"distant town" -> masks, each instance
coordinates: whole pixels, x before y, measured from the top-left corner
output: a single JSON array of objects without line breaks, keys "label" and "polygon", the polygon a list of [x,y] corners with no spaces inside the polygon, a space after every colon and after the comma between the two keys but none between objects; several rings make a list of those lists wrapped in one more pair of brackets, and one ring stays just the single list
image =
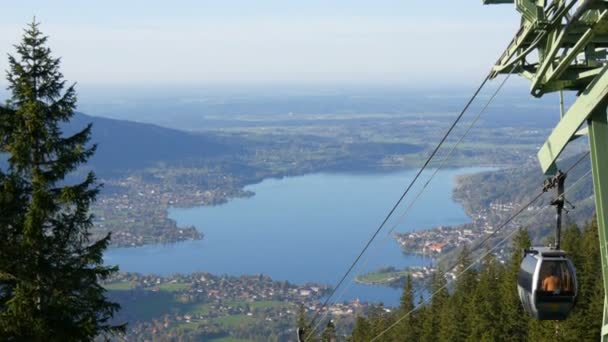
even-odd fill
[{"label": "distant town", "polygon": [[[204,205],[214,205],[225,203],[229,198],[251,196],[251,193],[243,190],[237,185],[237,181],[228,176],[218,177],[213,177],[213,183],[198,184],[190,182],[180,183],[165,180],[162,175],[153,180],[148,179],[144,180],[142,176],[130,176],[125,178],[104,180],[104,190],[93,207],[95,233],[98,238],[112,231],[112,245],[118,247],[130,247],[158,243],[171,243],[180,241],[202,239],[203,235],[194,226],[178,227],[176,222],[168,217],[168,207],[190,207]],[[196,179],[194,175],[190,175],[186,170],[182,170],[184,178]],[[198,174],[205,171],[192,169],[192,173]]]},{"label": "distant town", "polygon": [[[419,267],[409,267],[402,269],[398,269],[389,266],[355,277],[358,283],[373,285],[384,285],[398,288],[403,287],[408,273],[420,285],[428,281],[436,269],[436,265],[441,258],[454,252],[461,246],[466,245],[472,246],[476,241],[496,232],[497,225],[502,223],[508,216],[519,208],[517,204],[510,202],[506,203],[498,202],[492,202],[488,207],[475,213],[466,212],[473,222],[455,226],[441,226],[402,233],[395,233],[394,238],[405,254],[415,254],[427,256],[431,259],[430,265]],[[504,249],[499,249],[493,252],[499,262],[504,262],[508,256]],[[513,221],[503,228],[507,230],[519,226],[519,221]],[[456,274],[452,271],[447,271],[445,275],[447,279],[456,279]],[[529,207],[528,211],[540,210],[540,207]]]},{"label": "distant town", "polygon": [[[472,219],[471,223],[454,226],[440,226],[426,229],[403,233],[396,233],[394,237],[401,247],[404,253],[427,255],[431,257],[439,257],[456,249],[464,244],[471,244],[491,234],[494,234],[499,225],[511,214],[519,208],[519,204],[511,202],[506,203],[498,202],[491,202],[489,207],[474,213],[467,210],[467,214]],[[507,230],[514,228],[520,225],[520,221],[514,220],[503,229]],[[494,252],[499,260],[504,260],[505,255],[503,250],[499,250]],[[526,210],[532,212],[542,209],[540,207],[531,206]]]},{"label": "distant town", "polygon": [[246,330],[242,331],[232,323],[239,321],[255,330],[267,325],[280,324],[292,329],[300,306],[308,313],[318,312],[343,321],[353,321],[357,314],[362,314],[369,306],[357,300],[341,303],[335,303],[323,309],[320,300],[330,289],[324,285],[310,283],[302,285],[296,285],[283,281],[274,281],[267,276],[261,275],[235,277],[231,276],[217,276],[207,273],[197,273],[165,277],[132,273],[119,273],[107,281],[104,286],[113,298],[120,300],[123,307],[116,322],[130,321],[128,336],[139,340],[176,336],[189,331],[206,337],[233,335],[250,338]]}]

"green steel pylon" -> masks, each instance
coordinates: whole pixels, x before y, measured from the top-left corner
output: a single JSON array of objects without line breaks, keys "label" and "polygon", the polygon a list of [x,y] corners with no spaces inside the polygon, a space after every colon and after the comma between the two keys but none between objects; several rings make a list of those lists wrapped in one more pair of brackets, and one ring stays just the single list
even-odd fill
[{"label": "green steel pylon", "polygon": [[[522,15],[521,25],[515,36],[492,69],[490,77],[494,79],[498,74],[512,72],[520,74],[531,81],[531,95],[538,97],[551,92],[568,90],[577,92],[577,99],[561,119],[538,153],[539,161],[545,174],[550,175],[556,172],[555,162],[569,142],[588,131],[599,233],[604,290],[608,289],[608,226],[608,119],[607,115],[608,99],[608,62],[607,58],[608,38],[608,0],[483,0],[483,4],[499,4],[514,3],[517,11]],[[602,333],[602,341],[608,342],[608,297],[605,297]]]}]

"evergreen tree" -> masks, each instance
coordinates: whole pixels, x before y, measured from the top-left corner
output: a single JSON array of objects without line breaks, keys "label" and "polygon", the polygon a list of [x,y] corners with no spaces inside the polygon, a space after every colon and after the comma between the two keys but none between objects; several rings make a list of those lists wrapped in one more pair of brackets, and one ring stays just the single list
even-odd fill
[{"label": "evergreen tree", "polygon": [[438,341],[462,341],[463,339],[459,332],[459,328],[466,324],[466,323],[460,320],[463,309],[458,307],[454,296],[450,296],[441,309],[438,314],[438,319],[439,325],[437,326],[438,332]]},{"label": "evergreen tree", "polygon": [[400,309],[401,313],[405,314],[411,312],[414,308],[414,303],[413,282],[412,278],[409,273],[406,278],[406,281],[400,301]]},{"label": "evergreen tree", "polygon": [[[355,326],[352,333],[352,341],[358,342],[361,341],[369,341],[377,337],[381,333],[383,333],[386,328],[392,324],[394,318],[393,315],[387,314],[382,303],[378,305],[371,305],[368,312],[368,319],[358,316],[355,323]],[[391,341],[392,334],[390,333],[384,333],[379,339],[379,341]]]},{"label": "evergreen tree", "polygon": [[308,317],[306,313],[306,310],[303,304],[300,304],[299,307],[296,324],[299,329],[303,329],[303,334],[304,338],[307,338],[310,333],[312,332],[312,327],[310,324]]},{"label": "evergreen tree", "polygon": [[305,308],[303,304],[300,304],[299,306],[297,318],[297,327],[303,329],[307,328],[308,326],[308,319],[307,317]]},{"label": "evergreen tree", "polygon": [[[392,324],[392,315],[387,314],[384,307],[383,302],[377,305],[373,305],[369,310],[370,326],[370,334],[369,332],[370,339],[376,337]],[[391,334],[384,334],[381,339],[381,341],[388,341]]]},{"label": "evergreen tree", "polygon": [[352,333],[352,341],[357,342],[369,341],[373,338],[370,332],[371,326],[369,321],[365,317],[358,316],[356,319],[355,326]]},{"label": "evergreen tree", "polygon": [[[576,226],[570,226],[564,230],[562,246],[569,254],[575,263],[579,287],[578,302],[568,319],[564,321],[543,321],[533,320],[523,311],[517,291],[517,276],[523,255],[523,250],[529,248],[531,242],[527,230],[520,228],[512,242],[511,259],[504,265],[498,262],[492,254],[483,259],[475,278],[466,278],[461,275],[456,281],[452,295],[444,288],[446,282],[440,269],[433,276],[431,291],[434,295],[428,304],[424,305],[422,298],[413,318],[416,322],[409,321],[410,317],[400,322],[391,333],[383,336],[382,341],[523,341],[527,340],[550,341],[597,340],[600,336],[604,298],[604,291],[601,269],[597,222],[594,220],[591,224],[587,225],[582,234]],[[377,335],[379,325],[387,325],[413,308],[410,278],[408,279],[402,296],[399,310],[388,318],[372,310],[369,322],[362,318],[357,320],[353,334],[354,341],[366,341]],[[470,264],[466,249],[459,257],[460,268]],[[422,329],[414,335],[408,335],[412,326]]]},{"label": "evergreen tree", "polygon": [[8,88],[11,93],[6,109],[0,111],[0,152],[8,155],[8,170],[0,178],[2,218],[0,222],[0,273],[3,279],[0,294],[0,340],[62,341],[91,340],[97,335],[116,331],[109,321],[120,306],[107,300],[104,288],[97,282],[115,272],[117,268],[104,266],[102,257],[110,239],[109,235],[99,241],[90,241],[91,215],[88,210],[99,190],[94,174],[89,172],[84,181],[76,184],[66,184],[65,177],[84,163],[95,152],[95,146],[86,147],[91,131],[91,125],[70,136],[63,136],[59,127],[60,123],[69,121],[75,111],[76,97],[74,85],[67,87],[59,70],[60,60],[52,58],[50,49],[46,45],[47,39],[40,31],[35,20],[25,31],[22,41],[16,47],[17,57],[9,55]]},{"label": "evergreen tree", "polygon": [[420,342],[427,342],[436,341],[438,338],[437,332],[439,321],[437,316],[438,312],[437,312],[428,304],[420,313],[421,321]]},{"label": "evergreen tree", "polygon": [[[581,231],[577,225],[569,225],[564,229],[561,240],[561,248],[568,253],[568,255],[576,269],[582,266],[584,262],[584,252],[582,249],[582,244],[583,240]],[[586,299],[581,296],[581,292],[579,294],[576,305],[570,314],[567,320],[560,324],[558,332],[558,336],[565,340],[570,340],[575,339],[578,335],[581,327],[580,324],[585,315],[584,308],[588,306]],[[581,276],[582,274],[579,270],[578,275]]]},{"label": "evergreen tree", "polygon": [[449,335],[451,340],[456,341],[464,341],[470,333],[471,329],[469,325],[471,320],[471,308],[472,296],[477,286],[477,271],[472,267],[468,269],[472,264],[471,252],[466,243],[461,250],[458,258],[456,270],[457,277],[455,281],[455,287],[451,306],[452,316],[451,321],[456,323],[451,323],[454,330],[453,334]]},{"label": "evergreen tree", "polygon": [[408,274],[401,298],[399,310],[396,312],[397,316],[396,319],[399,319],[405,315],[407,315],[398,324],[394,329],[393,340],[414,341],[418,340],[419,334],[419,329],[416,318],[416,313],[412,311],[415,309],[414,302],[414,296],[413,281],[411,275]]},{"label": "evergreen tree", "polygon": [[479,273],[479,280],[477,285],[473,292],[468,319],[471,330],[467,340],[474,341],[494,341],[499,334],[497,322],[502,322],[503,309],[500,300],[500,284],[504,275],[504,268],[498,263],[493,255],[490,254],[483,258]]},{"label": "evergreen tree", "polygon": [[561,249],[567,252],[569,257],[574,265],[579,265],[583,263],[582,242],[583,242],[582,235],[580,228],[577,225],[573,224],[566,227],[563,231],[561,239]]},{"label": "evergreen tree", "polygon": [[603,313],[604,297],[603,277],[601,267],[601,260],[599,244],[599,235],[596,217],[592,221],[586,225],[582,233],[580,247],[581,261],[575,264],[577,270],[578,288],[577,304],[573,313],[572,321],[576,327],[576,332],[581,340],[597,340],[601,333],[601,318]]},{"label": "evergreen tree", "polygon": [[561,335],[562,323],[558,321],[553,321],[543,320],[529,319],[528,336],[529,340],[534,341],[565,341]]},{"label": "evergreen tree", "polygon": [[520,227],[513,239],[511,250],[511,257],[506,269],[505,276],[501,279],[500,288],[500,292],[502,307],[502,318],[498,333],[497,340],[505,341],[516,340],[526,340],[527,336],[529,317],[524,311],[520,302],[517,290],[517,278],[520,266],[523,256],[523,251],[531,246],[531,240],[527,230]]},{"label": "evergreen tree", "polygon": [[433,282],[431,288],[433,294],[434,294],[428,307],[425,311],[422,324],[422,329],[420,335],[420,341],[437,341],[440,324],[440,315],[449,298],[449,294],[446,285],[446,280],[442,269],[438,268],[433,275]]},{"label": "evergreen tree", "polygon": [[330,320],[326,326],[322,334],[321,341],[324,342],[335,342],[336,340],[336,331],[334,323]]}]

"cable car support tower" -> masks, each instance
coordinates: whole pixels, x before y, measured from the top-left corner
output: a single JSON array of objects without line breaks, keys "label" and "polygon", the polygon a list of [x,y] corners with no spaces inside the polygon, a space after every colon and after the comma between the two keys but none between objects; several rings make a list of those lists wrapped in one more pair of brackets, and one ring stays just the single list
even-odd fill
[{"label": "cable car support tower", "polygon": [[[607,59],[608,37],[608,0],[482,0],[484,4],[515,4],[515,8],[521,15],[521,26],[504,52],[492,68],[489,78],[494,78],[500,74],[517,73],[531,81],[531,94],[538,98],[548,93],[559,92],[563,103],[563,91],[574,91],[577,95],[576,100],[566,112],[562,112],[561,119],[539,151],[538,156],[543,172],[548,176],[554,176],[558,171],[556,161],[568,143],[581,136],[588,134],[593,178],[604,288],[608,295],[608,258],[608,120],[607,116],[608,98],[608,63]],[[602,332],[602,341],[608,342],[608,298],[605,294]]]}]

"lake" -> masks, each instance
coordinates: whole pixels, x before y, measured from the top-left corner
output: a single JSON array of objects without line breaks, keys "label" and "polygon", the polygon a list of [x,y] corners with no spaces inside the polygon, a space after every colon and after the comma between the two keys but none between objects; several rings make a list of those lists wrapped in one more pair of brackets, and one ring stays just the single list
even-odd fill
[{"label": "lake", "polygon": [[[318,282],[333,285],[339,280],[415,175],[415,170],[392,173],[370,174],[315,174],[279,179],[269,179],[245,188],[256,193],[254,197],[234,199],[223,205],[183,209],[171,208],[168,215],[181,226],[193,225],[204,233],[204,240],[162,245],[151,245],[133,248],[113,248],[105,254],[106,263],[119,265],[122,271],[159,274],[164,275],[202,271],[218,274],[240,275],[245,274],[266,274],[277,280],[287,280],[294,283]],[[441,170],[410,212],[400,223],[399,217],[420,188],[415,187],[364,256],[354,274],[373,270],[386,266],[402,267],[429,264],[428,258],[403,254],[395,240],[386,232],[398,222],[396,231],[405,232],[441,225],[465,224],[469,219],[460,205],[452,200],[454,176],[483,171],[488,168],[462,168]],[[383,303],[390,305],[397,305],[401,290],[386,287],[351,284],[340,300],[358,299]],[[425,182],[434,170],[429,170],[421,176],[419,183]]]}]

